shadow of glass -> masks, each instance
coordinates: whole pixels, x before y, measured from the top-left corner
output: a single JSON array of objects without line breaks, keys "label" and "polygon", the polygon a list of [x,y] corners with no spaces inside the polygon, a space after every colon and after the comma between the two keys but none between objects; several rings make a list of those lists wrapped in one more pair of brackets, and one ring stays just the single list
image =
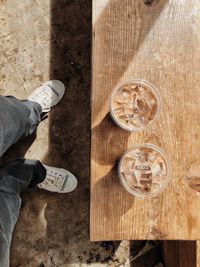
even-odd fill
[{"label": "shadow of glass", "polygon": [[[121,233],[121,221],[124,215],[130,210],[133,205],[135,198],[130,194],[124,190],[118,178],[116,165],[108,173],[97,182],[94,188],[94,192],[96,199],[101,199],[101,211],[94,216],[91,221],[91,237],[98,236],[106,236],[108,240],[112,240],[113,235],[113,231],[116,232],[120,232],[122,236],[126,233]],[[91,203],[91,210],[95,208],[95,203]],[[112,203],[115,203],[115,206],[113,207]],[[111,189],[113,192],[111,195]]]},{"label": "shadow of glass", "polygon": [[115,124],[110,117],[109,112],[104,118],[97,126],[92,129],[93,135],[93,143],[96,144],[100,143],[101,145],[97,148],[93,148],[92,156],[92,160],[101,165],[115,165],[116,162],[122,154],[123,154],[128,142],[128,137],[130,136],[130,132],[121,129],[117,126]]}]

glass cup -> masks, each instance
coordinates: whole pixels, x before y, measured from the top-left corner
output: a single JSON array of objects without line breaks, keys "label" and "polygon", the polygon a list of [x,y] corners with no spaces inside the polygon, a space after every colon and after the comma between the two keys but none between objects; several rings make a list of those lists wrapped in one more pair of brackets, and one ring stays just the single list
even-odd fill
[{"label": "glass cup", "polygon": [[110,114],[115,123],[120,127],[128,131],[140,131],[145,129],[154,123],[157,119],[160,113],[161,109],[161,97],[158,90],[150,82],[140,79],[133,79],[125,82],[116,87],[111,96],[110,101]]},{"label": "glass cup", "polygon": [[171,165],[168,157],[163,150],[156,146],[151,144],[141,144],[143,145],[138,145],[127,150],[122,157],[119,163],[118,170],[119,177],[122,184],[125,189],[130,193],[135,196],[142,197],[153,197],[157,195],[166,188],[170,180],[171,176]]}]

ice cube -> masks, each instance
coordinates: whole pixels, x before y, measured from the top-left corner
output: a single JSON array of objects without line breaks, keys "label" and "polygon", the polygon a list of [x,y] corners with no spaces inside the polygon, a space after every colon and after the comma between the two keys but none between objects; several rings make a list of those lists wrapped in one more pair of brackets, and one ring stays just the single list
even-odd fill
[{"label": "ice cube", "polygon": [[150,113],[149,120],[153,120],[154,119],[157,112],[158,107],[157,104],[154,104],[152,108]]},{"label": "ice cube", "polygon": [[146,165],[136,165],[135,168],[136,170],[145,171],[151,170],[150,166]]},{"label": "ice cube", "polygon": [[135,117],[135,118],[132,122],[136,127],[140,127],[145,126],[145,124],[144,117],[139,116]]},{"label": "ice cube", "polygon": [[129,85],[131,89],[136,89],[138,86],[134,84],[131,84]]},{"label": "ice cube", "polygon": [[128,102],[129,98],[131,94],[130,92],[126,91],[119,91],[115,97],[114,100],[115,101],[122,104]]},{"label": "ice cube", "polygon": [[139,91],[139,90],[138,86],[134,85],[132,85],[131,88],[134,92],[138,93]]},{"label": "ice cube", "polygon": [[124,108],[125,107],[121,106],[114,109],[115,114],[116,113],[119,113],[124,112]]},{"label": "ice cube", "polygon": [[138,182],[136,177],[134,173],[127,173],[123,172],[122,174],[124,179],[127,183],[129,186],[134,187],[138,185]]},{"label": "ice cube", "polygon": [[127,114],[133,114],[133,109],[130,108],[126,105],[124,108],[124,113]]},{"label": "ice cube", "polygon": [[141,176],[141,180],[153,181],[152,180],[152,173],[142,173]]},{"label": "ice cube", "polygon": [[159,164],[161,170],[164,171],[164,163],[160,161]]},{"label": "ice cube", "polygon": [[142,194],[146,193],[149,193],[151,191],[151,187],[148,185],[146,186],[135,186],[134,189],[140,193],[144,193]]},{"label": "ice cube", "polygon": [[125,157],[123,161],[122,169],[123,167],[124,172],[127,172],[134,171],[135,165],[135,159],[131,157]]},{"label": "ice cube", "polygon": [[157,158],[157,153],[153,152],[151,153],[149,153],[148,160],[149,162],[153,163]]},{"label": "ice cube", "polygon": [[142,91],[148,90],[144,87],[140,86],[138,86],[138,88],[141,94]]},{"label": "ice cube", "polygon": [[136,114],[139,114],[139,112],[138,108],[134,107],[136,108],[133,108],[133,112]]},{"label": "ice cube", "polygon": [[152,193],[153,192],[157,191],[160,187],[160,184],[158,183],[154,183],[156,182],[152,183],[151,188]]},{"label": "ice cube", "polygon": [[140,163],[146,163],[148,160],[148,153],[146,152],[144,152],[140,150],[135,154],[136,156],[139,164]]},{"label": "ice cube", "polygon": [[159,164],[155,163],[157,164],[152,164],[151,169],[153,176],[160,176],[164,173],[162,173],[162,169],[161,169]]},{"label": "ice cube", "polygon": [[126,91],[130,93],[132,92],[132,88],[131,88],[130,84],[128,84],[124,86],[120,89],[123,91]]},{"label": "ice cube", "polygon": [[138,112],[144,112],[145,110],[145,105],[146,107],[145,102],[143,99],[139,98],[136,100],[136,105],[138,110],[140,111]]},{"label": "ice cube", "polygon": [[151,188],[152,182],[152,173],[148,173],[148,174],[143,173],[141,174],[140,185],[150,188]]}]

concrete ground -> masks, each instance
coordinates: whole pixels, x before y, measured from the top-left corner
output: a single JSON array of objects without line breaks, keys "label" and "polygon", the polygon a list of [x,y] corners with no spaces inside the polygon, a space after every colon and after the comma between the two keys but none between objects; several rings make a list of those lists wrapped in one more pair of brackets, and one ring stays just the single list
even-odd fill
[{"label": "concrete ground", "polygon": [[40,125],[36,134],[19,143],[9,150],[1,161],[5,162],[9,159],[18,156],[39,159],[44,163],[69,169],[78,177],[79,185],[75,192],[65,195],[59,195],[46,192],[36,189],[27,190],[23,195],[23,202],[20,216],[13,237],[11,260],[11,267],[20,267],[111,266],[120,266],[149,267],[153,266],[161,260],[160,243],[151,241],[89,242],[89,166],[90,144],[90,107],[91,55],[91,0],[20,0],[0,0],[0,95],[14,95],[20,98],[25,98],[38,86],[44,81],[51,79],[60,79],[67,86],[67,93],[62,101]]}]

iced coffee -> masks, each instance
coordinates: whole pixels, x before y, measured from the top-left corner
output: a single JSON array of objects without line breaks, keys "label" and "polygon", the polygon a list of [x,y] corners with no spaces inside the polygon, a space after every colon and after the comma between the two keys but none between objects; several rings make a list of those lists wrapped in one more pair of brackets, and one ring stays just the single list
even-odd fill
[{"label": "iced coffee", "polygon": [[119,167],[119,173],[120,179],[125,189],[133,195],[142,197],[149,196],[154,196],[160,193],[167,185],[169,181],[171,169],[169,165],[169,161],[166,154],[159,148],[153,145],[149,144],[143,144],[130,149],[124,154],[120,162]]},{"label": "iced coffee", "polygon": [[129,131],[135,131],[144,130],[148,126],[149,126],[155,122],[160,112],[161,105],[161,101],[159,93],[157,89],[150,83],[146,81],[142,80],[132,80],[121,85],[115,89],[111,97],[110,110],[111,115],[116,124],[122,128]]}]

